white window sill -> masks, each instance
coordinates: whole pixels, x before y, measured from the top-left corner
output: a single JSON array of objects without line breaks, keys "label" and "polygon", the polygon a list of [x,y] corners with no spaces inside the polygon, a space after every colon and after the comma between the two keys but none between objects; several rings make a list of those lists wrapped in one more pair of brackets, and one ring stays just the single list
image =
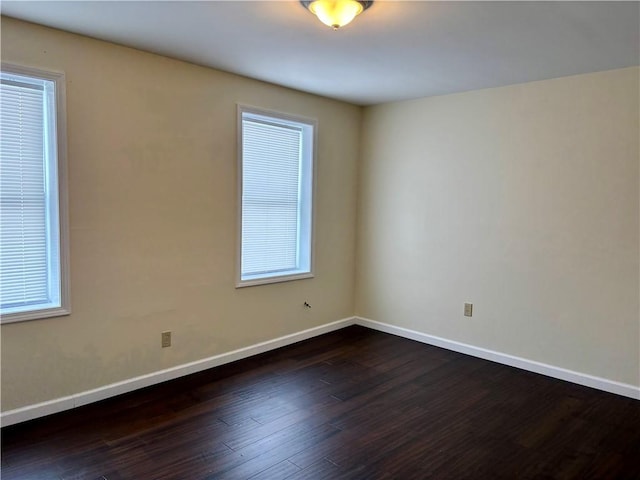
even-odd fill
[{"label": "white window sill", "polygon": [[71,313],[70,309],[62,307],[58,307],[54,308],[50,308],[3,314],[0,317],[0,323],[5,324],[48,318],[60,316],[70,315]]},{"label": "white window sill", "polygon": [[293,273],[277,276],[271,276],[252,278],[238,281],[236,284],[236,288],[240,288],[260,285],[285,282],[302,279],[313,278],[315,275],[311,272],[305,272],[303,273]]}]

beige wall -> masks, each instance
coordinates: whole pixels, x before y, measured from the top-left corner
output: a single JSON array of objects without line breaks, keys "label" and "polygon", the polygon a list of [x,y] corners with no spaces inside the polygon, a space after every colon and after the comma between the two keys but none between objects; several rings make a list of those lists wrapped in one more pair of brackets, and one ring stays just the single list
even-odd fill
[{"label": "beige wall", "polygon": [[[67,92],[72,304],[72,316],[2,326],[2,407],[3,411],[79,392],[99,386],[203,358],[353,315],[356,179],[361,108],[229,74],[2,17],[2,61],[66,72]],[[236,219],[236,103],[317,118],[319,124],[316,203],[316,278],[235,290]],[[160,331],[173,330],[173,347],[160,349]],[[303,308],[304,300],[313,305],[311,311]]]},{"label": "beige wall", "polygon": [[[361,316],[480,347],[639,386],[639,316],[639,69],[632,68],[378,106],[365,109],[363,159],[360,176],[356,311]],[[473,318],[463,317],[463,301],[475,304]]]},{"label": "beige wall", "polygon": [[[2,60],[66,73],[67,86],[72,302],[72,316],[2,326],[2,411],[34,404],[214,355],[356,314],[387,323],[609,379],[639,385],[639,213],[638,68],[633,68],[366,108],[360,138],[361,108],[75,35],[2,18]],[[316,203],[316,275],[314,279],[242,289],[234,289],[236,240],[236,103],[318,118],[319,134]],[[160,349],[160,331],[173,330],[174,346]],[[464,301],[474,302],[474,317],[461,316]],[[310,311],[302,308],[304,300],[314,305]]]}]

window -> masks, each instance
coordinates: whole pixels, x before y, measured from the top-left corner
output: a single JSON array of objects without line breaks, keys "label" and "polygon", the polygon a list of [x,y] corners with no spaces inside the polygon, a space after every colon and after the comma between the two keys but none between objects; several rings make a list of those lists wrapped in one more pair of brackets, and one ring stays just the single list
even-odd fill
[{"label": "window", "polygon": [[277,114],[240,106],[239,110],[240,156],[240,250],[238,287],[292,280],[312,277],[312,217],[313,169],[315,122],[287,115]]},{"label": "window", "polygon": [[3,64],[0,74],[0,313],[4,323],[69,314],[66,219],[64,129],[64,84],[63,75]]}]

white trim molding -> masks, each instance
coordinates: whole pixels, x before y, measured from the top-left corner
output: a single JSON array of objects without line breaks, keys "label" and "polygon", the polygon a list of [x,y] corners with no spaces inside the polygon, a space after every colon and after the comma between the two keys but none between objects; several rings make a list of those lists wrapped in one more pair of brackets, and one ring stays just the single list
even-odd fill
[{"label": "white trim molding", "polygon": [[[52,71],[2,61],[1,70],[6,73],[30,78],[33,81],[43,81],[54,82],[52,102],[44,101],[48,106],[43,112],[44,124],[48,126],[44,135],[50,139],[44,141],[46,154],[43,159],[48,173],[45,176],[45,189],[50,200],[46,200],[46,245],[51,259],[46,268],[49,286],[49,303],[42,301],[25,310],[21,308],[11,313],[6,313],[0,316],[0,323],[4,324],[70,315],[71,311],[68,201],[66,88],[65,74],[60,71]],[[50,108],[55,115],[50,116],[46,113]],[[52,277],[57,279],[57,282],[51,282]],[[45,100],[47,96],[45,88]]]},{"label": "white trim molding", "polygon": [[360,317],[355,317],[355,324],[416,341],[499,363],[570,382],[631,398],[640,400],[640,387],[586,374],[539,362],[451,340],[423,333],[413,330]]},{"label": "white trim molding", "polygon": [[225,353],[118,382],[76,394],[0,413],[0,423],[2,427],[11,425],[82,406],[132,391],[215,367],[292,344],[346,327],[354,324],[354,316],[323,325],[280,337]]},{"label": "white trim molding", "polygon": [[[315,227],[315,203],[318,123],[317,119],[259,108],[239,103],[237,106],[238,198],[237,241],[236,250],[236,288],[240,288],[305,279],[314,277]],[[271,147],[262,143],[262,134],[250,135],[244,126],[260,125],[264,128],[278,127],[297,131],[300,135],[298,149],[298,161],[299,165],[297,198],[298,210],[296,243],[298,252],[295,269],[288,266],[280,265],[284,270],[279,269],[278,265],[272,265],[263,272],[243,272],[243,257],[247,254],[252,257],[251,247],[243,252],[244,243],[243,225],[247,222],[252,223],[252,214],[245,218],[245,204],[244,193],[249,185],[255,190],[259,176],[245,174],[252,169],[247,169],[255,155],[245,155],[253,149],[254,153]],[[260,203],[266,199],[259,196],[252,199]],[[245,152],[245,146],[252,147]]]}]

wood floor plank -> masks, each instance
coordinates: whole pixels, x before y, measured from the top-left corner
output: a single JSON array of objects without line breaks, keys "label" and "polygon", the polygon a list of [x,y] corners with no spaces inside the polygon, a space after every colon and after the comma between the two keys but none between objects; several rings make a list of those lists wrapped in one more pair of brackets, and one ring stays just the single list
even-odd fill
[{"label": "wood floor plank", "polygon": [[291,476],[287,477],[288,480],[327,480],[337,478],[342,473],[339,467],[326,460],[322,459],[306,468]]},{"label": "wood floor plank", "polygon": [[640,402],[363,328],[353,326],[260,355],[56,415],[2,429],[2,480],[37,480],[218,479],[224,480],[417,479],[640,479]]},{"label": "wood floor plank", "polygon": [[253,476],[250,477],[250,480],[278,480],[285,479],[300,471],[300,468],[290,462],[285,460],[262,471]]}]

